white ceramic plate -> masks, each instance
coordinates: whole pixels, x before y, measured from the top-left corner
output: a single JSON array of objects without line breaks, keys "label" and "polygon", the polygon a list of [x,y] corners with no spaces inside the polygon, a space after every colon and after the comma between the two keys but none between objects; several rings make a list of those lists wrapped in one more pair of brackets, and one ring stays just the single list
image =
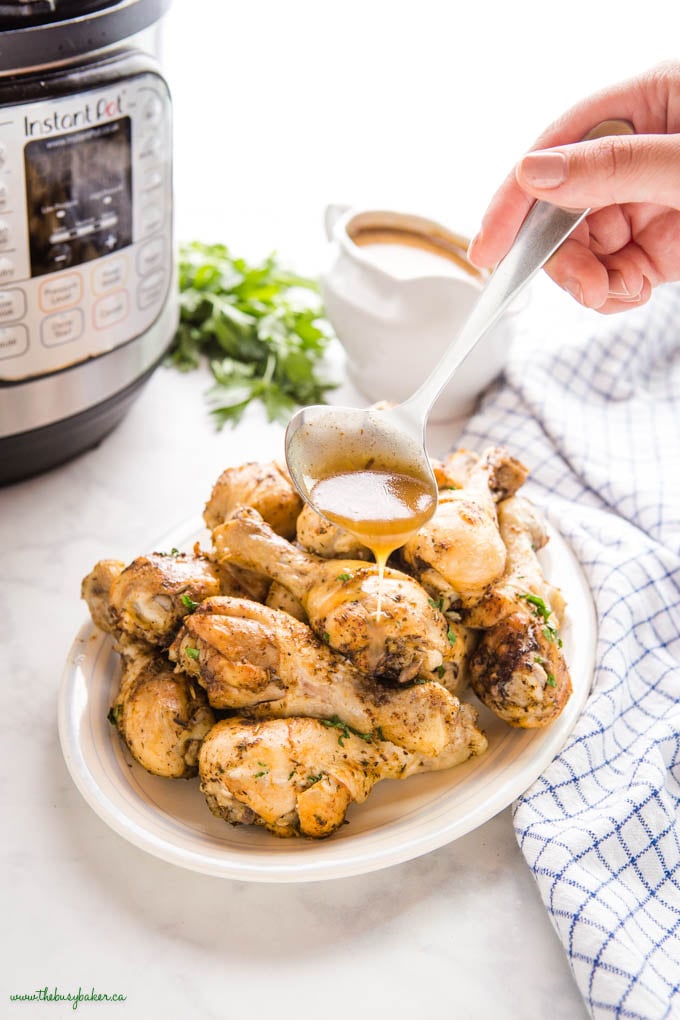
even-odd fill
[{"label": "white ceramic plate", "polygon": [[[119,682],[119,664],[110,639],[88,622],[79,631],[66,662],[59,702],[59,732],[64,757],[72,778],[87,802],[109,826],[136,846],[173,864],[215,876],[250,881],[273,882],[317,881],[366,873],[417,857],[468,833],[506,807],[532,784],[564,744],[589,693],[594,667],[596,623],[589,589],[577,561],[560,535],[552,531],[549,546],[540,554],[547,576],[561,587],[569,606],[561,634],[575,689],[560,718],[544,731],[513,730],[468,696],[480,709],[480,724],[489,738],[488,752],[450,771],[379,783],[365,804],[349,808],[347,824],[326,841],[282,840],[256,827],[232,827],[211,815],[199,790],[198,780],[169,780],[149,775],[130,757],[106,717]],[[201,534],[199,522],[191,522],[153,547],[160,550],[189,549]]]}]

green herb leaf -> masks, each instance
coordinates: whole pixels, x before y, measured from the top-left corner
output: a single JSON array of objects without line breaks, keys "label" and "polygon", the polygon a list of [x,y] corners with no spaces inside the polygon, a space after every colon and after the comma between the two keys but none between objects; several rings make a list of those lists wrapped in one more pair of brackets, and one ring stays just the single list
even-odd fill
[{"label": "green herb leaf", "polygon": [[225,245],[194,243],[181,246],[179,265],[180,301],[180,323],[167,363],[183,371],[194,369],[207,356],[215,382],[208,394],[212,415],[218,427],[228,423],[235,426],[251,402],[262,402],[269,420],[286,422],[297,405],[324,402],[326,392],[335,386],[322,378],[318,371],[319,363],[333,335],[329,324],[324,320],[316,282],[284,270],[273,255],[258,265],[249,265],[245,260],[232,257]]},{"label": "green herb leaf", "polygon": [[446,670],[444,665],[439,665],[441,666],[437,667],[436,671],[440,679],[442,679],[445,675]]},{"label": "green herb leaf", "polygon": [[323,778],[323,772],[316,775],[307,775],[307,781],[311,787],[312,786]]},{"label": "green herb leaf", "polygon": [[445,598],[441,597],[437,600],[430,597],[428,599],[429,605],[433,608],[443,612],[444,603],[444,599]]},{"label": "green herb leaf", "polygon": [[111,725],[117,726],[118,724],[120,714],[122,709],[122,705],[113,705],[110,709],[107,715],[107,719]]},{"label": "green herb leaf", "polygon": [[547,677],[546,684],[554,688],[556,687],[556,680],[553,674],[548,672]]},{"label": "green herb leaf", "polygon": [[534,607],[535,615],[542,617],[547,622],[551,615],[551,610],[546,605],[543,599],[533,594],[526,593],[519,596]]},{"label": "green herb leaf", "polygon": [[347,572],[343,572],[337,576],[337,580],[344,582],[351,580],[352,574]]},{"label": "green herb leaf", "polygon": [[192,612],[198,607],[199,603],[193,600],[187,593],[181,595],[181,601],[184,606]]},{"label": "green herb leaf", "polygon": [[337,715],[333,715],[330,719],[320,719],[322,725],[328,728],[334,728],[340,731],[338,739],[339,746],[344,746],[344,742],[353,734],[366,742],[372,742],[373,737],[372,733],[363,733],[342,721]]},{"label": "green herb leaf", "polygon": [[200,655],[199,649],[195,647],[186,647],[185,652],[186,656],[194,660],[198,660]]},{"label": "green herb leaf", "polygon": [[451,627],[449,627],[447,632],[447,636],[448,640],[451,645],[455,645],[457,638],[455,633]]},{"label": "green herb leaf", "polygon": [[534,614],[539,618],[542,618],[546,624],[543,630],[543,634],[546,639],[551,642],[557,642],[559,648],[563,648],[563,643],[556,627],[551,623],[552,611],[545,603],[543,599],[535,595],[526,593],[518,596],[532,605]]}]

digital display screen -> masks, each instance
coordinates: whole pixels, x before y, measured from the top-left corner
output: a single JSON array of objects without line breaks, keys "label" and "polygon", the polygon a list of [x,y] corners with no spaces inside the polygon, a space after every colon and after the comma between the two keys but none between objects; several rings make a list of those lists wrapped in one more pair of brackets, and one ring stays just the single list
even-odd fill
[{"label": "digital display screen", "polygon": [[129,116],[114,121],[72,133],[30,141],[24,149],[29,227],[31,275],[35,277],[77,265],[106,255],[132,244],[132,219],[131,124]]}]

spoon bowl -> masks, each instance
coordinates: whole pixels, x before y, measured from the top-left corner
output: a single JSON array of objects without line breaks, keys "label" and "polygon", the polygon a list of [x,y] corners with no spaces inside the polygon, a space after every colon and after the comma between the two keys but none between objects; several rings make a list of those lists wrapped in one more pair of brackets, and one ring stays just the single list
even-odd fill
[{"label": "spoon bowl", "polygon": [[287,428],[285,440],[286,461],[293,481],[302,498],[313,505],[312,489],[322,479],[351,470],[366,470],[407,475],[422,482],[432,497],[432,514],[436,508],[437,483],[424,446],[423,427],[402,411],[403,405],[385,410],[374,408],[362,409],[324,405],[312,405],[302,409],[293,416]]}]

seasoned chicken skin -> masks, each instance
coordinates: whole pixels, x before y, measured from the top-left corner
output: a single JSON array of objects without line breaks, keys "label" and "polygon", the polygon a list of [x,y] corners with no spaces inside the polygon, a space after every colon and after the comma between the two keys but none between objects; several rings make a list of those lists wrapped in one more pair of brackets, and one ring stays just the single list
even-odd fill
[{"label": "seasoned chicken skin", "polygon": [[116,633],[118,629],[111,605],[110,592],[113,583],[125,569],[125,562],[117,560],[109,559],[98,561],[94,568],[83,580],[81,586],[81,597],[86,601],[92,620],[99,629],[109,633]]},{"label": "seasoned chicken skin", "polygon": [[440,488],[438,507],[433,517],[407,542],[402,551],[404,561],[418,579],[433,593],[444,595],[465,605],[478,601],[487,587],[501,576],[505,567],[506,550],[499,532],[496,510],[496,499],[524,480],[527,471],[503,450],[492,448],[479,460],[460,450],[444,465],[450,476],[462,478],[462,488]]},{"label": "seasoned chicken skin", "polygon": [[155,649],[125,641],[118,647],[123,655],[123,671],[119,692],[114,700],[109,718],[116,726],[135,760],[152,774],[170,778],[188,778],[197,774],[198,752],[202,741],[215,723],[215,717],[200,686],[174,669],[165,656]]},{"label": "seasoned chicken skin", "polygon": [[284,468],[276,462],[261,463],[251,462],[243,465],[228,468],[218,478],[204,512],[204,521],[211,531],[226,520],[240,506],[250,506],[257,510],[274,531],[289,540],[295,536],[297,518],[302,508],[303,503]]},{"label": "seasoned chicken skin", "polygon": [[206,600],[185,622],[169,652],[170,659],[207,689],[209,704],[218,709],[250,709],[249,713],[275,717],[304,715],[325,719],[338,717],[358,731],[368,734],[381,732],[388,740],[414,751],[435,755],[455,739],[461,721],[459,700],[438,683],[426,682],[410,686],[385,686],[362,675],[352,664],[318,640],[307,626],[282,613],[245,600],[223,597]]},{"label": "seasoned chicken skin", "polygon": [[307,616],[303,606],[295,596],[282,585],[275,581],[270,584],[265,603],[267,606],[273,609],[288,613],[289,615],[302,622],[307,623]]},{"label": "seasoned chicken skin", "polygon": [[364,802],[376,782],[385,778],[402,779],[416,773],[450,768],[486,750],[486,737],[475,727],[475,712],[469,705],[461,708],[463,721],[454,741],[434,757],[427,758],[375,737],[367,741],[341,725],[330,727],[315,719],[295,718],[255,722],[237,717],[221,721],[212,730],[202,745],[199,762],[202,790],[213,813],[234,824],[258,824],[280,837],[299,835],[320,838],[330,835],[343,823],[349,803]]},{"label": "seasoned chicken skin", "polygon": [[421,586],[410,577],[396,570],[385,569],[381,615],[377,619],[378,569],[376,565],[352,560],[329,560],[306,553],[277,536],[255,511],[243,507],[213,533],[218,561],[235,564],[264,573],[288,589],[302,603],[313,631],[334,649],[347,657],[366,675],[379,676],[404,682],[418,678],[437,679],[452,689],[459,689],[462,684],[469,636],[465,628],[447,620]]},{"label": "seasoned chicken skin", "polygon": [[461,609],[461,616],[467,625],[478,628],[489,628],[513,612],[526,610],[526,594],[540,597],[555,614],[559,624],[564,607],[564,601],[560,592],[546,580],[536,552],[547,544],[548,537],[544,522],[533,505],[522,497],[514,496],[498,504],[498,516],[500,532],[507,551],[506,569],[502,577],[486,591],[481,600],[471,607]]},{"label": "seasoned chicken skin", "polygon": [[193,606],[209,596],[232,592],[240,593],[241,589],[231,580],[225,581],[223,573],[204,555],[153,553],[147,556],[138,557],[113,580],[109,595],[114,626],[132,638],[163,646],[171,642],[183,617],[189,613]]},{"label": "seasoned chicken skin", "polygon": [[371,560],[372,555],[366,546],[359,542],[357,538],[339,526],[329,521],[313,509],[309,504],[305,503],[297,520],[297,541],[308,551],[326,558],[338,558],[360,560]]},{"label": "seasoned chicken skin", "polygon": [[488,631],[484,631],[470,662],[470,684],[480,700],[495,714],[513,726],[524,728],[539,728],[550,724],[561,712],[572,692],[570,675],[561,650],[561,640],[555,626],[556,620],[543,604],[527,603],[525,608],[506,617]]},{"label": "seasoned chicken skin", "polygon": [[477,696],[497,715],[511,725],[524,728],[535,728],[548,725],[559,715],[571,694],[572,686],[558,631],[564,605],[561,593],[546,581],[536,553],[548,540],[544,524],[534,507],[522,497],[514,496],[499,503],[498,510],[500,531],[507,549],[506,571],[500,581],[490,587],[481,600],[469,610],[463,609],[461,614],[471,626],[483,628],[478,646],[470,661],[470,683]]}]

